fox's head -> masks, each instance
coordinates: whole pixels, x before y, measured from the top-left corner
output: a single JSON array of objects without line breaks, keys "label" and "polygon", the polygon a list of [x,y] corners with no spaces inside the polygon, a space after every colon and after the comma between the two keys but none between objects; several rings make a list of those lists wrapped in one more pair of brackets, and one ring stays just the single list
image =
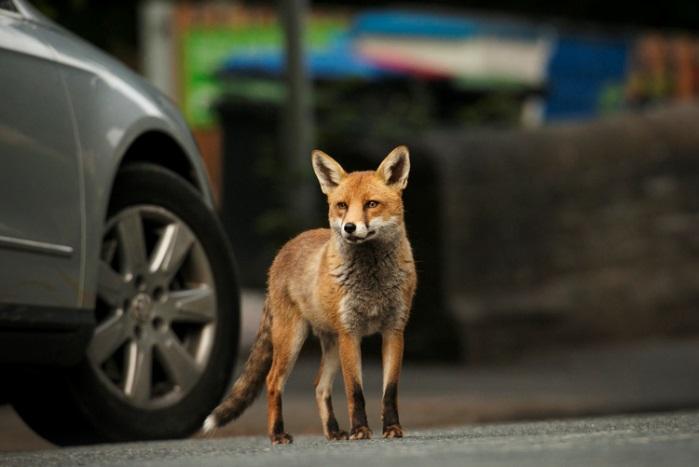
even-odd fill
[{"label": "fox's head", "polygon": [[401,234],[403,226],[403,213],[402,192],[407,185],[410,164],[408,148],[404,146],[399,146],[390,152],[375,171],[367,171],[346,173],[339,163],[323,152],[318,150],[313,151],[312,156],[313,167],[323,192],[327,195],[329,207],[329,222],[333,231],[349,244],[356,244],[375,239],[389,240]]}]

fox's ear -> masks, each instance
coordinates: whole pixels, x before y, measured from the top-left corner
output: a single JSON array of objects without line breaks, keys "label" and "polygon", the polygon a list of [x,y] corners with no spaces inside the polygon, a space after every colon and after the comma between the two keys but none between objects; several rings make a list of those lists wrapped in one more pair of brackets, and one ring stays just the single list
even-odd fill
[{"label": "fox's ear", "polygon": [[401,190],[405,189],[407,185],[410,168],[409,152],[407,146],[398,146],[390,152],[388,156],[383,160],[376,172],[384,181],[387,185]]},{"label": "fox's ear", "polygon": [[314,171],[320,183],[321,189],[323,193],[328,194],[339,185],[342,180],[346,175],[346,173],[339,163],[323,152],[319,150],[314,150],[312,153],[312,162]]}]

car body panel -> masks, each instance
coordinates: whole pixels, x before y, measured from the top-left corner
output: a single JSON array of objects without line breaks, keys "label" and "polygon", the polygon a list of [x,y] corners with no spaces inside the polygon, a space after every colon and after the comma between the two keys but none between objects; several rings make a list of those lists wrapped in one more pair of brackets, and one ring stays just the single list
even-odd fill
[{"label": "car body panel", "polygon": [[38,26],[11,15],[0,15],[0,118],[0,244],[0,302],[65,307],[76,306],[81,283],[82,269],[82,195],[78,146],[70,116],[70,101],[64,90],[61,74],[54,63],[52,50],[35,35]]},{"label": "car body panel", "polygon": [[[73,269],[68,273],[51,268],[42,271],[47,280],[46,284],[31,287],[32,298],[18,303],[43,305],[49,302],[55,306],[93,309],[96,298],[97,276],[101,240],[113,182],[124,156],[134,141],[145,133],[158,132],[167,135],[181,148],[191,166],[196,186],[209,208],[214,206],[207,174],[193,138],[185,122],[174,104],[147,82],[118,62],[37,13],[28,3],[16,0],[16,5],[22,16],[25,28],[31,31],[31,40],[48,48],[43,58],[52,62],[53,70],[60,78],[60,84],[55,85],[55,96],[67,96],[69,109],[52,116],[62,124],[72,127],[73,146],[65,149],[64,157],[76,157],[78,162],[74,168],[79,174],[72,178],[68,188],[60,177],[50,174],[44,181],[45,189],[59,191],[63,197],[69,191],[79,213],[59,219],[61,226],[79,230],[79,236],[57,237],[75,252],[69,259],[63,258],[53,261],[64,261],[75,267],[74,262],[79,262],[78,273]],[[36,255],[34,268],[41,269],[48,255]],[[4,283],[0,288],[0,301],[17,302],[3,298],[6,287]],[[45,208],[57,216],[56,206],[49,202]],[[6,215],[4,210],[13,206],[3,206],[0,210],[0,224]],[[17,267],[28,267],[14,258]],[[1,274],[9,274],[4,263]],[[4,45],[0,35],[0,47],[7,47],[7,40]],[[82,193],[82,198],[76,199],[75,192]],[[0,167],[4,167],[5,161],[0,159]]]},{"label": "car body panel", "polygon": [[80,306],[90,307],[94,306],[99,248],[103,232],[102,228],[106,217],[113,180],[123,157],[133,142],[141,135],[155,131],[168,135],[188,154],[198,180],[198,185],[209,205],[213,207],[206,173],[189,130],[170,101],[131,72],[87,44],[78,42],[57,30],[45,30],[46,38],[56,50],[56,62],[62,73],[68,93],[72,96],[72,105],[80,146],[86,196],[85,201],[85,216],[92,221],[86,224],[85,239],[85,251],[84,284],[80,296]]}]

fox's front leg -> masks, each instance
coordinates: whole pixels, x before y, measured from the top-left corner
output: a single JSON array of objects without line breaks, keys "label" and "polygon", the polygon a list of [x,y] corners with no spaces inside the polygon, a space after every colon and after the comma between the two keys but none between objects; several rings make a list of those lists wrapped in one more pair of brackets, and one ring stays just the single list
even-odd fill
[{"label": "fox's front leg", "polygon": [[403,331],[393,330],[383,332],[382,339],[383,389],[382,420],[383,422],[383,436],[386,438],[401,438],[403,434],[399,419],[397,403],[397,394],[398,384],[402,362],[404,343]]},{"label": "fox's front leg", "polygon": [[340,333],[338,337],[338,342],[340,359],[343,376],[351,426],[350,439],[354,440],[361,439],[369,439],[372,433],[368,426],[366,414],[362,383],[361,356],[360,337],[345,333]]},{"label": "fox's front leg", "polygon": [[331,335],[319,333],[322,352],[321,364],[315,384],[316,390],[316,398],[321,418],[324,433],[327,439],[332,440],[344,440],[348,439],[348,433],[339,429],[338,423],[334,414],[332,403],[332,388],[335,375],[340,365],[337,338]]}]

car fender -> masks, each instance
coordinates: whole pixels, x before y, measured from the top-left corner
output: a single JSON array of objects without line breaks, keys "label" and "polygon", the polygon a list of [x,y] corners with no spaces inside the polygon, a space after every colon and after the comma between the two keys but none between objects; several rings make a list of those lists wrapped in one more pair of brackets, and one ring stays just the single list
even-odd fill
[{"label": "car fender", "polygon": [[60,70],[71,105],[71,115],[63,117],[72,118],[78,142],[81,172],[78,182],[82,185],[83,203],[82,285],[78,299],[78,308],[93,308],[96,297],[97,275],[101,240],[112,187],[124,157],[133,143],[147,132],[157,132],[167,136],[179,146],[191,166],[195,184],[207,205],[213,209],[214,204],[207,173],[195,142],[189,129],[174,103],[142,78],[117,61],[60,27],[53,25],[38,32],[44,41],[53,48],[56,63]]}]

